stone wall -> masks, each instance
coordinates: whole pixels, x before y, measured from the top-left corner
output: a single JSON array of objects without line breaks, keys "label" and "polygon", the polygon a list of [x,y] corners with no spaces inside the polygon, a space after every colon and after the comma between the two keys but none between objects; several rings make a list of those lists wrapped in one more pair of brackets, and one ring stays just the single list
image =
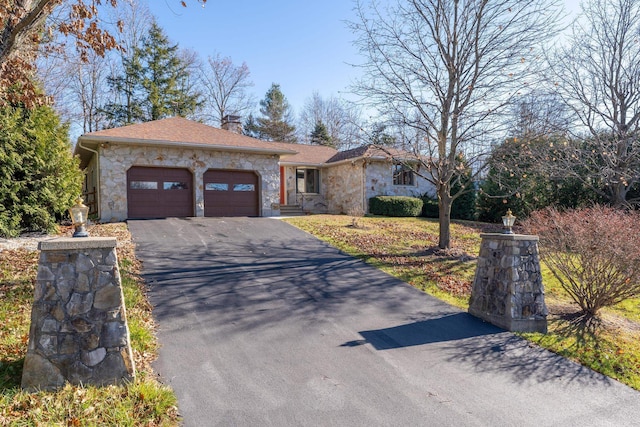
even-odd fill
[{"label": "stone wall", "polygon": [[431,194],[435,194],[435,190],[432,184],[423,178],[415,175],[415,185],[393,185],[393,164],[389,161],[369,161],[366,165],[366,190],[367,212],[368,210],[368,200],[373,197],[382,195],[387,196],[403,196],[418,197],[427,192]]},{"label": "stone wall", "polygon": [[63,238],[40,242],[41,252],[35,288],[28,347],[23,370],[22,387],[28,390],[52,390],[62,387],[67,381],[73,384],[97,385],[118,384],[132,380],[135,372],[129,339],[129,335],[115,247],[117,241],[112,238]]},{"label": "stone wall", "polygon": [[270,216],[280,214],[273,207],[279,205],[279,157],[275,155],[226,152],[203,149],[190,149],[175,147],[142,147],[110,142],[100,149],[100,179],[101,221],[106,222],[121,221],[127,219],[127,189],[126,172],[133,166],[179,167],[188,169],[193,173],[195,182],[195,216],[204,216],[203,174],[209,169],[233,169],[257,171],[261,180],[260,187],[261,216]]},{"label": "stone wall", "polygon": [[537,236],[492,233],[481,235],[482,241],[473,284],[469,309],[469,313],[510,331],[533,332],[547,333],[547,310],[544,298],[544,290],[540,268]]},{"label": "stone wall", "polygon": [[327,213],[327,203],[325,198],[326,192],[326,180],[325,169],[320,169],[320,194],[310,193],[297,193],[296,178],[296,166],[284,166],[285,192],[285,204],[292,205],[299,205],[303,211],[313,213]]},{"label": "stone wall", "polygon": [[363,166],[364,160],[355,160],[357,161],[341,163],[324,169],[324,189],[327,206],[329,212],[337,214],[346,214],[356,210],[361,210],[365,213],[366,209],[363,197],[364,192],[363,183]]}]

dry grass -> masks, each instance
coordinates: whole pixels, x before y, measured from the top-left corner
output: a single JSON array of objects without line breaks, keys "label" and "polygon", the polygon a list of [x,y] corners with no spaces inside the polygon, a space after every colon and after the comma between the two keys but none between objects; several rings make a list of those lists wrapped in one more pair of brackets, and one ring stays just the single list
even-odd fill
[{"label": "dry grass", "polygon": [[[126,386],[111,386],[102,388],[67,386],[57,392],[23,393],[19,387],[27,342],[33,291],[37,267],[38,253],[21,249],[0,251],[0,426],[40,425],[79,426],[89,425],[156,426],[174,426],[179,424],[176,398],[171,390],[158,382],[150,364],[158,353],[150,305],[147,300],[145,287],[139,277],[140,265],[134,254],[135,247],[125,224],[106,224],[92,227],[88,230],[92,236],[116,237],[118,242],[117,250],[134,356],[138,375],[134,382]],[[63,235],[70,235],[72,230],[68,227],[60,229]]]}]

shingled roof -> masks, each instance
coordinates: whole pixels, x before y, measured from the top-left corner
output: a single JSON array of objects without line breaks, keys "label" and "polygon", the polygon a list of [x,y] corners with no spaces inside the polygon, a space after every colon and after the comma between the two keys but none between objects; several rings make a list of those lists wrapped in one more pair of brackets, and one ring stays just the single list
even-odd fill
[{"label": "shingled roof", "polygon": [[296,154],[286,154],[281,156],[280,163],[285,164],[298,165],[302,166],[306,165],[310,166],[314,165],[318,166],[324,164],[338,153],[336,149],[326,146],[283,143],[272,143],[284,149],[288,148],[296,151]]},{"label": "shingled roof", "polygon": [[165,119],[136,124],[93,132],[80,136],[78,141],[87,142],[101,142],[108,141],[147,144],[195,145],[208,146],[212,148],[220,148],[247,151],[255,151],[270,152],[274,154],[294,154],[294,150],[243,135],[217,128],[201,123],[179,117],[173,117]]},{"label": "shingled roof", "polygon": [[327,160],[327,163],[333,163],[361,158],[386,159],[399,159],[408,160],[415,159],[414,155],[406,151],[389,147],[381,148],[371,145],[365,145],[352,149],[338,152],[331,158]]},{"label": "shingled roof", "polygon": [[400,157],[404,158],[413,157],[410,153],[392,148],[382,149],[371,145],[367,145],[340,152],[333,148],[324,146],[264,141],[179,117],[164,119],[88,133],[79,137],[75,152],[80,155],[84,168],[92,153],[81,148],[86,147],[94,148],[99,144],[106,142],[119,142],[138,145],[169,146],[180,146],[228,151],[255,152],[280,155],[280,164],[316,166],[361,158],[392,159]]}]

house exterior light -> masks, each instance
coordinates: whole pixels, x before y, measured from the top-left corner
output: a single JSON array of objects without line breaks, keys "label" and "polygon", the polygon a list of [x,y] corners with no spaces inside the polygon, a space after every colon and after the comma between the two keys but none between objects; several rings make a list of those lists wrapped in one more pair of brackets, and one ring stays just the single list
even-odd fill
[{"label": "house exterior light", "polygon": [[76,204],[69,209],[69,211],[73,225],[75,226],[75,231],[72,237],[88,237],[89,235],[85,228],[85,224],[87,223],[89,209],[90,208],[83,204],[83,200],[82,197],[78,197]]},{"label": "house exterior light", "polygon": [[516,216],[513,215],[511,209],[508,209],[508,210],[505,216],[502,216],[502,218],[504,229],[503,234],[514,234],[512,228],[515,222]]}]

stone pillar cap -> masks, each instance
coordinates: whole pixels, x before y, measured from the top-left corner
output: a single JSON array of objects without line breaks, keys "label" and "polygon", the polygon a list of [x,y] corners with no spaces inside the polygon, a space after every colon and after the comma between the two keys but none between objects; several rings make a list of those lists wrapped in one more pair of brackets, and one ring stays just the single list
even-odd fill
[{"label": "stone pillar cap", "polygon": [[481,233],[480,236],[483,239],[487,238],[490,239],[498,240],[521,241],[539,241],[539,236],[533,235],[514,234],[496,233]]},{"label": "stone pillar cap", "polygon": [[117,242],[116,238],[110,237],[79,237],[75,238],[69,237],[60,237],[39,242],[38,249],[42,251],[53,250],[75,250],[86,249],[109,248],[116,247]]}]

